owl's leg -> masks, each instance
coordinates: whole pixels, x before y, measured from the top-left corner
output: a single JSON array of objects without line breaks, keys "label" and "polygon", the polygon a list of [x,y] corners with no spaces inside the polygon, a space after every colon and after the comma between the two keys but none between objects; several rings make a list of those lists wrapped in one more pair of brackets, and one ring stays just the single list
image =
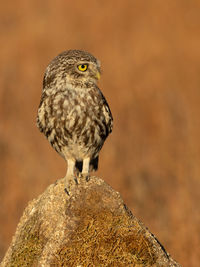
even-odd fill
[{"label": "owl's leg", "polygon": [[75,181],[77,184],[77,180],[74,173],[75,165],[75,161],[70,159],[68,160],[67,161],[68,165],[67,172],[65,176],[65,189],[64,189],[67,194],[69,195],[70,183],[71,185],[72,181]]},{"label": "owl's leg", "polygon": [[85,177],[86,181],[89,181],[89,172],[90,162],[90,158],[88,157],[89,158],[85,158],[83,161],[82,175]]}]

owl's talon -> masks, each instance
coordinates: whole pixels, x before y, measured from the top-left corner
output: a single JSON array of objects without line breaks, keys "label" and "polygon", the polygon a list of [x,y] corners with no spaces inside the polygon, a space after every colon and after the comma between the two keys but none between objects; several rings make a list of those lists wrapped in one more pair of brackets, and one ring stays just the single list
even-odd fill
[{"label": "owl's talon", "polygon": [[90,175],[88,174],[82,174],[82,177],[88,182],[90,179]]},{"label": "owl's talon", "polygon": [[74,180],[77,186],[79,184],[78,181],[79,180],[75,177],[74,176]]},{"label": "owl's talon", "polygon": [[65,193],[69,196],[70,196],[70,187],[73,186],[74,182],[76,186],[77,185],[79,184],[77,178],[73,176],[71,177],[69,177],[66,182],[66,185],[64,189]]},{"label": "owl's talon", "polygon": [[70,194],[68,190],[66,189],[68,188],[64,188],[65,193],[69,196],[70,196]]},{"label": "owl's talon", "polygon": [[90,180],[90,176],[88,175],[85,176],[86,182],[88,182]]}]

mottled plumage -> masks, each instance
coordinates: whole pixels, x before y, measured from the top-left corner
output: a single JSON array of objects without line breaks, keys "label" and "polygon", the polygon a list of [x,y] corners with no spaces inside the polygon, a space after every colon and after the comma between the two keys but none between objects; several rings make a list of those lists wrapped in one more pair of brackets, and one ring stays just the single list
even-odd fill
[{"label": "mottled plumage", "polygon": [[58,55],[48,66],[44,75],[42,95],[38,111],[37,121],[37,125],[40,131],[43,132],[53,147],[68,163],[68,170],[66,176],[66,186],[65,190],[69,193],[70,185],[72,178],[76,181],[75,174],[75,168],[87,178],[89,177],[89,172],[92,168],[97,170],[98,164],[98,155],[107,137],[112,130],[112,115],[106,100],[97,85],[97,81],[100,76],[100,64],[97,59],[87,52],[78,50],[69,50]]}]

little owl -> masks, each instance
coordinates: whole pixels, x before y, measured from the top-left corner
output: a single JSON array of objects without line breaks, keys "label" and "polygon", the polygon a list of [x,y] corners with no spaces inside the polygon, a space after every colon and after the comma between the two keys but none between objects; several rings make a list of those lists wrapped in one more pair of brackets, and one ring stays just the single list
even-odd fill
[{"label": "little owl", "polygon": [[61,53],[55,58],[51,62],[48,66],[45,73],[43,83],[43,89],[37,117],[37,125],[39,129],[47,138],[55,150],[67,161],[68,167],[65,179],[65,190],[68,195],[70,192],[70,185],[73,180],[77,183],[76,174],[80,172],[87,180],[89,177],[89,171],[98,169],[98,155],[107,137],[112,131],[113,118],[109,107],[104,96],[98,87],[97,82],[100,77],[100,62],[88,52],[77,50],[70,50]]}]

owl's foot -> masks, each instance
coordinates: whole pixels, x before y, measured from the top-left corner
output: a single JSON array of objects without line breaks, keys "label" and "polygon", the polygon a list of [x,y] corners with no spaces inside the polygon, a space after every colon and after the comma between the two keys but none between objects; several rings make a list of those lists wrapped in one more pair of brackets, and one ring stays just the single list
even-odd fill
[{"label": "owl's foot", "polygon": [[87,182],[88,182],[90,178],[89,171],[90,162],[90,158],[87,158],[83,160],[83,164],[82,175],[85,179]]},{"label": "owl's foot", "polygon": [[77,186],[78,185],[78,181],[76,177],[72,175],[68,176],[65,176],[65,186],[64,190],[67,195],[70,195],[70,189],[74,184],[74,182]]},{"label": "owl's foot", "polygon": [[65,187],[64,192],[65,190],[66,194],[70,195],[70,189],[73,185],[75,181],[75,184],[79,184],[78,183],[77,179],[74,173],[75,161],[70,159],[71,160],[66,161],[68,162],[68,167],[67,172],[65,178]]},{"label": "owl's foot", "polygon": [[88,182],[90,179],[90,174],[89,173],[83,174],[85,173],[81,173],[79,177],[84,179]]}]

